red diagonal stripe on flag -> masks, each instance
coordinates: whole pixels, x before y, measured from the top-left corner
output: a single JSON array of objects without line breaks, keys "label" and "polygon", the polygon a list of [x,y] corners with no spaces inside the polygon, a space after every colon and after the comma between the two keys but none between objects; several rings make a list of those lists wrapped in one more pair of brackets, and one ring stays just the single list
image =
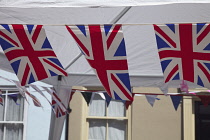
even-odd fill
[{"label": "red diagonal stripe on flag", "polygon": [[25,85],[28,78],[28,76],[31,76],[29,75],[30,69],[30,68],[28,64],[26,64],[26,67],[22,78],[21,85]]},{"label": "red diagonal stripe on flag", "polygon": [[42,28],[42,25],[37,25],[35,30],[34,31],[32,38],[33,42],[35,43],[39,35]]},{"label": "red diagonal stripe on flag", "polygon": [[[17,47],[19,47],[18,43],[16,42],[5,34],[1,31],[0,32],[0,36],[4,37],[5,38],[10,42],[11,42]],[[12,44],[11,43],[11,45],[12,45]]]},{"label": "red diagonal stripe on flag", "polygon": [[66,76],[68,75],[65,71],[56,65],[46,59],[42,59],[45,60],[43,61],[52,66],[61,72]]},{"label": "red diagonal stripe on flag", "polygon": [[172,77],[178,70],[178,65],[176,65],[171,71],[167,77],[165,81],[166,82],[168,82]]},{"label": "red diagonal stripe on flag", "polygon": [[197,40],[197,44],[199,44],[203,39],[204,38],[205,38],[207,34],[208,36],[210,29],[210,25],[208,25],[202,33],[198,36]]},{"label": "red diagonal stripe on flag", "polygon": [[107,41],[107,49],[109,49],[111,44],[112,44],[112,43],[114,39],[121,27],[121,25],[115,25],[115,28],[114,26],[113,30],[110,35]]},{"label": "red diagonal stripe on flag", "polygon": [[165,33],[156,25],[154,25],[154,29],[168,41],[175,49],[176,47],[176,43]]},{"label": "red diagonal stripe on flag", "polygon": [[66,27],[67,29],[71,34],[78,44],[82,49],[83,52],[88,56],[90,56],[89,52],[85,46],[83,44],[77,37],[71,29],[67,26]]},{"label": "red diagonal stripe on flag", "polygon": [[198,61],[198,66],[203,72],[207,78],[210,83],[210,74],[209,73],[203,65],[199,62]]},{"label": "red diagonal stripe on flag", "polygon": [[122,91],[125,96],[131,101],[133,100],[132,95],[130,95],[127,91],[117,79],[112,73],[111,76],[112,79],[115,83]]}]

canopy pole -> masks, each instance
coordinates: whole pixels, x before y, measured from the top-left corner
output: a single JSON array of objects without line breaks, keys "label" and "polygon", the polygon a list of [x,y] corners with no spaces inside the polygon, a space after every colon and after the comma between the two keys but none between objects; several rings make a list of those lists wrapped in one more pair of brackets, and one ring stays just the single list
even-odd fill
[{"label": "canopy pole", "polygon": [[[52,120],[54,120],[55,122],[56,118],[55,115],[53,111],[51,111],[51,117],[50,128],[48,140],[53,140],[54,138],[53,134],[51,133],[54,133],[55,127],[55,123],[53,122],[52,124]],[[61,81],[62,79],[62,75],[58,75],[57,79],[58,77],[57,91],[58,92],[60,92]]]},{"label": "canopy pole", "polygon": [[75,57],[65,68],[66,71],[74,62],[76,62],[82,55],[81,51],[80,54]]},{"label": "canopy pole", "polygon": [[127,7],[126,7],[114,18],[111,22],[112,24],[116,24],[127,12],[131,9],[131,6]]}]

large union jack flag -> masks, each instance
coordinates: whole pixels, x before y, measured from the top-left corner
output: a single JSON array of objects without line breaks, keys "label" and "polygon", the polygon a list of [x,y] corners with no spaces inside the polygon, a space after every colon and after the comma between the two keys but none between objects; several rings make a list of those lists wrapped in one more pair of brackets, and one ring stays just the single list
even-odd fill
[{"label": "large union jack flag", "polygon": [[121,29],[121,25],[85,25],[87,26],[81,25],[75,26],[66,26],[68,30],[75,40],[79,46],[86,58],[90,65],[94,70],[102,84],[110,96],[115,99],[124,100],[133,100],[130,84],[126,54],[125,45],[123,34]]},{"label": "large union jack flag", "polygon": [[67,74],[63,69],[62,65],[61,64],[57,58],[47,38],[44,30],[41,25],[13,25],[1,24],[0,27],[0,44],[5,53],[6,56],[10,62],[12,67],[14,71],[17,75],[20,81],[22,86],[27,84],[53,76],[58,75],[63,75],[67,76]]},{"label": "large union jack flag", "polygon": [[210,33],[209,35],[210,29],[210,25],[208,24],[198,23],[200,24],[176,24],[158,25],[154,25],[154,27],[159,53],[159,55],[161,62],[162,69],[164,74],[165,82],[168,82],[172,80],[186,80],[197,84],[201,86],[210,87]]}]

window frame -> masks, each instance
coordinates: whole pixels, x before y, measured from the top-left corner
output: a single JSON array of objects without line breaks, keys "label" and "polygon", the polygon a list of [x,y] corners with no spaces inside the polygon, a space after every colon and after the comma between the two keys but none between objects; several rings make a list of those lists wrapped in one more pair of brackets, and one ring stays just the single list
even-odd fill
[{"label": "window frame", "polygon": [[24,107],[23,114],[23,120],[21,121],[8,121],[6,120],[8,100],[8,95],[9,95],[8,93],[12,91],[16,92],[20,92],[19,91],[16,86],[0,86],[1,91],[4,91],[5,93],[5,98],[4,103],[3,105],[5,109],[4,112],[4,120],[2,121],[0,121],[0,124],[3,124],[4,125],[3,138],[3,140],[6,140],[6,126],[4,124],[22,124],[23,126],[23,140],[26,140],[26,133],[27,121],[28,105],[27,101],[24,98],[24,105],[23,109]]},{"label": "window frame", "polygon": [[126,140],[131,140],[131,111],[132,105],[127,109],[125,109],[125,113],[126,112],[124,117],[118,117],[108,116],[108,108],[109,107],[105,106],[106,107],[105,112],[106,110],[106,115],[104,116],[89,116],[89,105],[88,107],[86,103],[86,110],[85,108],[86,112],[85,110],[86,114],[86,132],[87,132],[85,136],[85,139],[88,140],[89,132],[89,120],[98,120],[96,119],[102,120],[106,120],[106,139],[104,140],[108,140],[108,128],[109,130],[108,121],[111,120],[123,120],[127,122],[126,127],[126,132],[125,137],[126,135]]}]

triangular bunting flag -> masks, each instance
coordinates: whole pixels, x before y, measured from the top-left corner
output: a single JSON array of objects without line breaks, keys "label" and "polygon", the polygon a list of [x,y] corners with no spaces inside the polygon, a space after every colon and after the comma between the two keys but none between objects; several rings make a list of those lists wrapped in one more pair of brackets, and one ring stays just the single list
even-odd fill
[{"label": "triangular bunting flag", "polygon": [[113,24],[115,25],[107,26],[99,25],[67,26],[66,27],[69,32],[75,40],[85,56],[86,59],[95,72],[108,94],[114,99],[121,100],[133,100],[132,96],[129,76],[128,69],[125,45],[122,29],[122,25]]},{"label": "triangular bunting flag", "polygon": [[16,86],[18,89],[20,94],[28,103],[29,104],[28,100],[25,95],[25,94],[27,91],[27,90],[23,85],[22,87],[19,81],[16,81],[12,80],[12,81]]},{"label": "triangular bunting flag", "polygon": [[[175,80],[185,80],[205,87],[210,89],[209,78],[210,66],[208,66],[210,62],[209,58],[210,52],[209,50],[210,48],[208,45],[210,44],[210,36],[205,35],[210,32],[209,24],[203,23],[196,24],[192,23],[188,23],[186,24],[175,24],[159,25],[153,25],[158,49],[159,56],[164,77],[164,82],[166,83]],[[198,42],[194,43],[195,39]],[[170,63],[163,63],[167,61]],[[196,60],[196,63],[193,61]],[[187,48],[186,46],[187,43]]]},{"label": "triangular bunting flag", "polygon": [[175,109],[176,110],[177,110],[181,100],[182,100],[182,96],[176,96],[170,95],[173,105]]},{"label": "triangular bunting flag", "polygon": [[105,97],[106,102],[107,106],[108,107],[110,103],[110,101],[113,99],[106,93],[108,92],[103,92],[103,94]]},{"label": "triangular bunting flag", "polygon": [[66,115],[66,111],[68,111],[65,105],[64,105],[54,89],[52,88],[43,87],[52,97],[52,104],[51,102],[52,108],[57,118],[62,116],[65,115]]},{"label": "triangular bunting flag", "polygon": [[52,107],[55,114],[56,118],[62,117],[62,116],[66,115],[66,110],[62,109],[60,104],[63,104],[61,103],[56,102],[52,97]]},{"label": "triangular bunting flag", "polygon": [[32,97],[33,102],[36,107],[42,107],[41,103],[40,102],[34,95],[30,94],[31,99]]},{"label": "triangular bunting flag", "polygon": [[[71,91],[70,93],[69,102],[68,100],[68,104],[69,106],[72,99],[75,92],[76,91]],[[72,113],[70,112],[72,111],[70,107],[67,108],[68,113]]]},{"label": "triangular bunting flag", "polygon": [[163,85],[160,85],[158,86],[159,88],[162,92],[163,93],[165,94],[163,95],[167,95],[168,91],[168,84],[167,83],[163,83]]},{"label": "triangular bunting flag", "polygon": [[89,104],[92,96],[92,92],[81,92],[81,94],[82,94],[84,98],[87,103],[88,106]]},{"label": "triangular bunting flag", "polygon": [[70,95],[71,93],[69,100],[69,104],[72,99],[75,92],[76,91],[71,91],[71,92]]},{"label": "triangular bunting flag", "polygon": [[16,105],[20,105],[21,104],[17,103],[19,93],[15,93],[17,94],[11,94],[7,96],[11,98],[12,98]]},{"label": "triangular bunting flag", "polygon": [[3,50],[19,80],[22,86],[29,84],[33,82],[41,80],[52,76],[50,72],[49,71],[53,72],[53,76],[56,75],[63,75],[67,76],[67,74],[63,69],[63,68],[61,64],[57,58],[48,40],[44,30],[43,25],[27,25],[13,24],[9,26],[0,24],[0,28],[1,35],[0,42],[1,46]]},{"label": "triangular bunting flag", "polygon": [[25,93],[26,89],[25,87],[20,85],[20,82],[16,81],[13,80],[14,85],[15,84],[19,91],[22,96],[26,99],[25,97]]},{"label": "triangular bunting flag", "polygon": [[132,103],[134,101],[125,101],[125,105],[126,109],[127,110]]},{"label": "triangular bunting flag", "polygon": [[210,96],[199,95],[195,95],[200,98],[202,103],[203,103],[204,106],[208,106],[208,105],[210,102]]},{"label": "triangular bunting flag", "polygon": [[42,95],[48,102],[51,106],[52,105],[50,101],[48,99],[44,94],[36,85],[30,84],[30,88],[31,87],[36,91]]},{"label": "triangular bunting flag", "polygon": [[149,104],[153,107],[154,103],[156,99],[157,95],[145,95],[147,100]]},{"label": "triangular bunting flag", "polygon": [[129,101],[125,101],[125,102],[124,105],[125,103],[126,111],[133,102],[135,95],[136,94],[132,93],[133,97],[133,100]]},{"label": "triangular bunting flag", "polygon": [[90,104],[92,104],[92,102],[96,93],[97,92],[93,92],[91,97],[89,105]]}]

